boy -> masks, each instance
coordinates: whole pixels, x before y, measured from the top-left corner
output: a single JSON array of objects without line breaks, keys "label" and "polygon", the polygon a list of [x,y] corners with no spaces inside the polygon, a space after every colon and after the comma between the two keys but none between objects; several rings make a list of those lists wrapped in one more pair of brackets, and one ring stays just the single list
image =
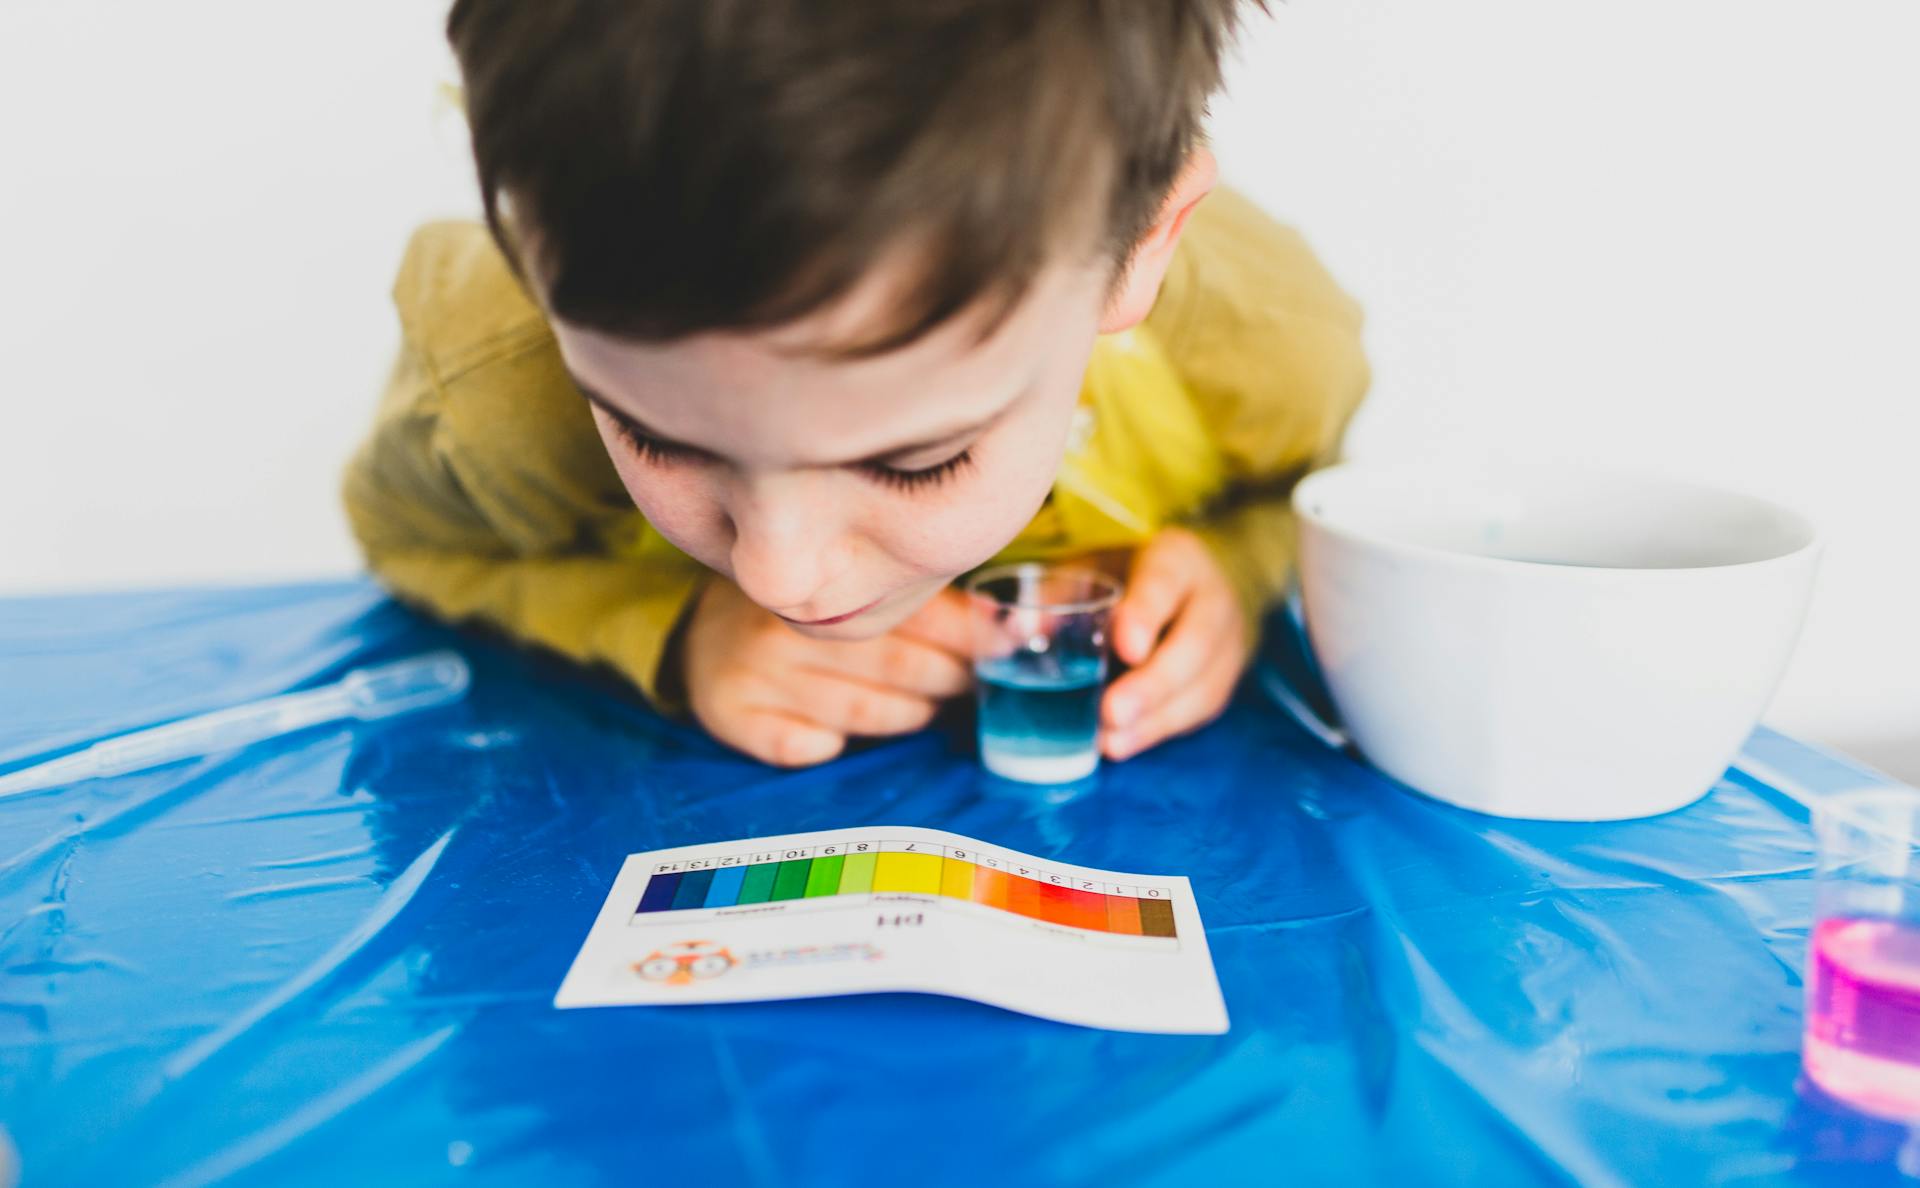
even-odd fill
[{"label": "boy", "polygon": [[438,224],[415,234],[395,288],[405,344],[373,431],[346,476],[346,507],[373,569],[395,593],[448,618],[481,620],[579,659],[612,664],[664,709],[687,708],[719,740],[776,765],[818,764],[854,737],[912,732],[969,684],[966,607],[952,580],[989,561],[1131,552],[1128,589],[1114,616],[1114,649],[1131,667],[1102,701],[1103,752],[1120,760],[1217,716],[1250,655],[1260,614],[1282,590],[1291,546],[1286,490],[1331,455],[1368,382],[1356,311],[1295,236],[1216,183],[1200,124],[1236,19],[1236,0],[541,0],[457,0],[448,33],[461,65],[488,227]]}]

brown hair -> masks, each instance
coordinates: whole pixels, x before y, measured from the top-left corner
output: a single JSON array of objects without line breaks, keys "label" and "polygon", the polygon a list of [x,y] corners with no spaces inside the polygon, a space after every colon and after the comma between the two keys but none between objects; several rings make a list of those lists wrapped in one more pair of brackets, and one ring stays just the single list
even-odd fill
[{"label": "brown hair", "polygon": [[489,224],[511,258],[517,230],[537,256],[515,265],[542,278],[551,311],[575,323],[632,338],[657,341],[709,330],[765,329],[799,318],[843,296],[888,253],[909,248],[913,273],[886,326],[847,351],[872,354],[904,344],[985,299],[991,327],[1016,303],[1043,264],[1068,242],[1086,243],[1090,221],[1117,263],[1152,221],[1197,139],[1241,0],[455,0],[447,31],[463,72],[478,177]]}]

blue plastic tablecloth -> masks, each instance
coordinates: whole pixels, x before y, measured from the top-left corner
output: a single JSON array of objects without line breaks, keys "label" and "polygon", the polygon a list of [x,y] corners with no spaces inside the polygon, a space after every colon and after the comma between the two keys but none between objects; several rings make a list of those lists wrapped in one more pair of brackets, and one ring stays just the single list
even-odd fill
[{"label": "blue plastic tablecloth", "polygon": [[[108,1183],[1116,1183],[1895,1183],[1904,1130],[1853,1115],[1799,1085],[1797,1062],[1812,845],[1804,812],[1776,787],[1814,794],[1878,777],[1764,730],[1734,773],[1694,807],[1656,819],[1592,826],[1489,819],[1419,798],[1315,740],[1251,692],[1212,728],[1104,772],[1075,796],[1025,792],[978,772],[961,720],[800,773],[763,769],[650,712],[606,677],[424,621],[359,581],[294,587],[0,601],[0,767],[116,732],[336,678],[348,667],[453,644],[475,665],[466,703],[400,721],[325,728],[239,752],[0,803],[0,1107],[27,1186]],[[1234,1025],[1224,1037],[1156,1037],[1075,1029],[956,1000],[898,994],[742,1006],[554,1011],[549,1002],[626,854],[662,846],[878,823],[935,826],[1078,864],[1191,875]]]}]

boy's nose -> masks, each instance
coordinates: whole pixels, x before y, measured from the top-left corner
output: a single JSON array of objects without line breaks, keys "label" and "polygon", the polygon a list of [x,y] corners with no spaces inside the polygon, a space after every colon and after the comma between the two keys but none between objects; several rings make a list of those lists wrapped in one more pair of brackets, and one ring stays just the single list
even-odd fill
[{"label": "boy's nose", "polygon": [[837,519],[804,475],[774,480],[754,480],[732,503],[734,535],[730,558],[735,583],[751,600],[783,616],[803,621],[833,616],[849,609],[813,605],[831,576],[830,554],[835,546]]}]

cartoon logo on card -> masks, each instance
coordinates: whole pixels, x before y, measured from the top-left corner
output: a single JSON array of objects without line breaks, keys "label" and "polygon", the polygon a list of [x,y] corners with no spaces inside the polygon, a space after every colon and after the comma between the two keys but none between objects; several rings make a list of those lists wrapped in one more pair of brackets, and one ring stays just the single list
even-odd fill
[{"label": "cartoon logo on card", "polygon": [[762,968],[828,964],[848,961],[867,962],[879,960],[885,955],[877,946],[862,942],[755,951],[737,957],[725,946],[711,940],[679,941],[656,949],[629,967],[643,980],[667,986],[686,987],[709,981],[737,968],[749,971]]},{"label": "cartoon logo on card", "polygon": [[709,941],[682,941],[655,950],[632,967],[641,978],[670,985],[683,986],[717,977],[733,968],[737,962],[725,946]]}]

